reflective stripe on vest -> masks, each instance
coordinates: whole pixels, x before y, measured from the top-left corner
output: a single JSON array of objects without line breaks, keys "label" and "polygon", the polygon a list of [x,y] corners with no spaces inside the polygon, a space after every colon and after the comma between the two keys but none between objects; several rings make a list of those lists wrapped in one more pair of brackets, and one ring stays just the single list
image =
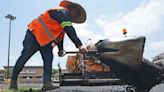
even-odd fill
[{"label": "reflective stripe on vest", "polygon": [[56,37],[55,39],[52,33],[51,33],[45,24],[39,16],[38,20],[41,24],[47,34],[52,40],[56,42]]},{"label": "reflective stripe on vest", "polygon": [[[57,38],[54,38],[53,34],[50,32],[48,28],[40,17],[39,16],[38,20],[41,24],[47,34],[55,43],[56,45],[60,40],[60,36],[65,32],[63,31],[57,36]],[[64,25],[64,27],[65,27],[65,26]]]},{"label": "reflective stripe on vest", "polygon": [[63,28],[67,26],[72,26],[72,22],[68,21],[64,21],[60,24],[62,27]]}]

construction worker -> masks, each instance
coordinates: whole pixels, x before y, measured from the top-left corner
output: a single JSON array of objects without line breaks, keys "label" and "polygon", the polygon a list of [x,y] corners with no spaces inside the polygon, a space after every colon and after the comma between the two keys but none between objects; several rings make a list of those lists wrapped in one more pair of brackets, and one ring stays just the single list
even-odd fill
[{"label": "construction worker", "polygon": [[20,72],[23,68],[28,59],[35,53],[38,51],[40,51],[42,58],[44,62],[43,65],[44,63],[43,71],[44,69],[43,78],[43,84],[42,89],[43,91],[57,88],[51,84],[51,77],[52,73],[51,72],[52,68],[53,54],[52,49],[53,51],[53,47],[58,46],[58,55],[60,56],[64,56],[63,43],[64,34],[66,33],[71,40],[79,50],[81,53],[85,53],[87,51],[85,47],[84,48],[80,40],[77,36],[75,30],[72,25],[72,22],[77,23],[81,23],[85,22],[86,18],[86,13],[82,6],[76,3],[64,0],[65,1],[60,2],[60,3],[59,7],[52,9],[48,10],[42,14],[36,19],[33,20],[28,26],[28,30],[27,30],[25,38],[23,42],[23,48],[22,52],[15,65],[13,69],[10,86],[9,88],[12,89],[16,89],[18,88],[17,83],[17,79]]}]

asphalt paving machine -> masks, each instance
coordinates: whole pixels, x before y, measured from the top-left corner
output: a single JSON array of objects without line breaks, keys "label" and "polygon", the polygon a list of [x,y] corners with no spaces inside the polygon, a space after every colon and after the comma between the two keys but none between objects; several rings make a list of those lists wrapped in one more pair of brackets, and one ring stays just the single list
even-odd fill
[{"label": "asphalt paving machine", "polygon": [[143,53],[144,49],[145,41],[146,40],[144,36],[140,36],[142,37],[138,37],[125,40],[121,41],[112,42],[108,40],[101,40],[99,41],[93,45],[87,45],[88,51],[87,53],[83,55],[78,52],[79,51],[70,52],[66,52],[66,54],[72,53],[76,53],[76,55],[72,56],[68,56],[68,58],[66,66],[69,73],[60,73],[60,85],[112,85],[128,85],[126,89],[127,89],[128,92],[149,92],[150,89],[154,86],[162,82],[163,80],[163,70],[159,67],[153,64],[144,59],[143,58]]}]

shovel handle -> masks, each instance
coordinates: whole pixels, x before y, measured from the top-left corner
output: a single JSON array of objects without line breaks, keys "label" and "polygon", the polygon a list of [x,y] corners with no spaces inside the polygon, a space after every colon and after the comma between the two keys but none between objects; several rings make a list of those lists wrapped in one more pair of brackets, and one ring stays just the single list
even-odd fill
[{"label": "shovel handle", "polygon": [[[116,49],[109,48],[101,51],[95,50],[89,50],[85,53],[93,53],[106,52],[118,52],[120,50]],[[63,56],[65,56],[67,54],[73,54],[80,53],[80,51],[65,51],[64,49],[64,52]]]},{"label": "shovel handle", "polygon": [[[80,51],[65,51],[64,49],[64,55],[63,56],[67,54],[73,54],[80,53]],[[99,51],[97,50],[90,50],[85,53],[97,53]]]}]

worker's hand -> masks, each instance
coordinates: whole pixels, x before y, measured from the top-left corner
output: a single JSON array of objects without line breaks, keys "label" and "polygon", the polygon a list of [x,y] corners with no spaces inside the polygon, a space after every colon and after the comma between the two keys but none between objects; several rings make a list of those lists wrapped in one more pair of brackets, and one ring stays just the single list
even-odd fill
[{"label": "worker's hand", "polygon": [[55,47],[56,45],[53,41],[51,44],[52,47]]},{"label": "worker's hand", "polygon": [[58,52],[58,56],[61,57],[65,56],[64,55],[64,50],[59,50]]},{"label": "worker's hand", "polygon": [[52,42],[51,45],[53,47],[57,46],[56,45],[55,42]]},{"label": "worker's hand", "polygon": [[80,46],[78,47],[81,54],[85,54],[87,51],[86,47],[82,46]]}]

